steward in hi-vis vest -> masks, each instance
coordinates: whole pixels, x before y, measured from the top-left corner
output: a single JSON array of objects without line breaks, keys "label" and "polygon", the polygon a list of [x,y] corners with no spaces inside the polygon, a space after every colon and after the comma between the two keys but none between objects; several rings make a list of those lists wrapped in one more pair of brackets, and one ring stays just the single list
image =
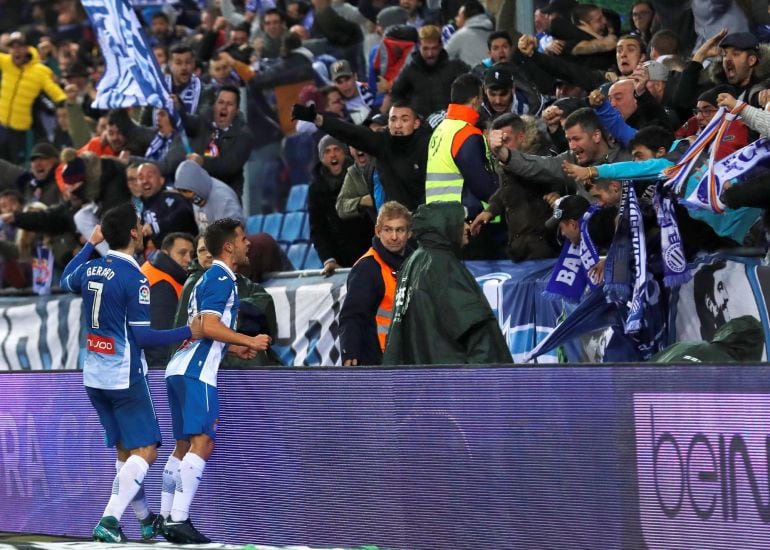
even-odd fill
[{"label": "steward in hi-vis vest", "polygon": [[411,215],[404,205],[390,200],[380,208],[371,247],[356,263],[351,270],[347,282],[347,291],[340,315],[340,338],[343,366],[380,365],[390,326],[396,287],[397,272],[412,250],[407,244],[411,233]]},{"label": "steward in hi-vis vest", "polygon": [[452,83],[451,100],[446,117],[434,130],[429,146],[426,179],[426,203],[439,201],[450,202],[461,202],[466,209],[466,214],[470,217],[474,217],[483,210],[490,196],[497,190],[498,180],[488,161],[488,150],[483,134],[475,125],[479,117],[477,110],[481,102],[481,81],[473,74],[463,74]]}]

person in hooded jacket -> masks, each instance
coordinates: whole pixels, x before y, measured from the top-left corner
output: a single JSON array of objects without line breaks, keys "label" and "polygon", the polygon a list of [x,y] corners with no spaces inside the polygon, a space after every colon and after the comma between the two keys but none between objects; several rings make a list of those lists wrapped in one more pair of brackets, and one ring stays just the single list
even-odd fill
[{"label": "person in hooded jacket", "polygon": [[509,349],[493,312],[478,283],[461,261],[462,247],[468,243],[469,227],[465,222],[465,211],[459,202],[434,202],[419,207],[413,217],[412,230],[419,247],[401,267],[390,329],[383,359],[384,365],[431,364],[496,364],[513,362]]},{"label": "person in hooded jacket", "polygon": [[675,343],[654,356],[650,361],[658,363],[730,363],[757,362],[761,361],[765,343],[764,333],[761,322],[748,314],[728,321],[718,329],[710,342],[692,341],[684,341]]},{"label": "person in hooded jacket", "polygon": [[450,59],[458,59],[472,67],[482,62],[488,54],[487,39],[494,29],[494,24],[490,18],[485,12],[484,7],[478,0],[467,0],[460,6],[455,20],[458,29],[446,43],[446,50]]},{"label": "person in hooded jacket", "polygon": [[190,160],[185,160],[178,167],[175,174],[175,187],[181,195],[192,202],[197,225],[200,233],[204,232],[210,223],[222,218],[229,218],[241,220],[245,224],[243,210],[237,195],[233,189],[222,181],[212,177],[201,166]]}]

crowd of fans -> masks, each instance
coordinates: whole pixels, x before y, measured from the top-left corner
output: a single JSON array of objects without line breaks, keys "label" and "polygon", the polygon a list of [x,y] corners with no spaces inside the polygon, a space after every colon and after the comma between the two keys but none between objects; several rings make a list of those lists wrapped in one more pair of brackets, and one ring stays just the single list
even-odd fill
[{"label": "crowd of fans", "polygon": [[[310,182],[308,205],[310,237],[327,274],[354,264],[370,247],[379,208],[393,200],[413,211],[427,201],[461,201],[473,235],[463,254],[466,259],[508,259],[515,262],[559,256],[563,241],[580,241],[579,219],[594,204],[604,212],[590,226],[601,255],[612,244],[614,216],[621,202],[621,180],[635,178],[654,272],[660,249],[652,180],[676,162],[721,108],[748,105],[713,145],[717,161],[766,134],[770,84],[766,84],[770,19],[767,1],[687,1],[634,0],[625,14],[573,0],[534,1],[534,36],[517,32],[515,0],[358,0],[251,0],[185,1],[135,8],[183,121],[186,136],[180,135],[166,111],[148,108],[101,111],[91,106],[105,64],[83,8],[74,0],[33,0],[19,9],[0,3],[0,74],[0,232],[4,287],[30,287],[37,245],[50,247],[57,270],[68,262],[107,208],[132,200],[144,221],[145,259],[179,299],[187,274],[202,268],[197,237],[214,219],[280,211],[291,184]],[[748,246],[768,248],[762,212],[770,203],[761,169],[723,193],[726,213],[694,211],[675,201],[674,210],[688,260],[697,253]],[[243,273],[257,283],[264,272],[289,267],[278,245],[267,236],[256,236],[252,252],[259,260]],[[558,208],[561,196],[582,196],[568,208]],[[594,267],[591,277],[600,282],[603,265]],[[561,219],[551,224],[555,205]]]}]

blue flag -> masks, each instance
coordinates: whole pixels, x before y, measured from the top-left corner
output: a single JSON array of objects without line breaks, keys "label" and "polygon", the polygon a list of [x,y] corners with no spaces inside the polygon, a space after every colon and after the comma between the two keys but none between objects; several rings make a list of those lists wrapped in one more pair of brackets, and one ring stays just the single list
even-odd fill
[{"label": "blue flag", "polygon": [[132,7],[126,0],[81,0],[98,39],[99,45],[105,60],[105,72],[97,86],[97,95],[92,106],[99,109],[107,109],[138,106],[149,106],[166,109],[172,117],[176,118],[173,102],[164,84],[164,79],[156,60],[146,41],[142,28]]}]

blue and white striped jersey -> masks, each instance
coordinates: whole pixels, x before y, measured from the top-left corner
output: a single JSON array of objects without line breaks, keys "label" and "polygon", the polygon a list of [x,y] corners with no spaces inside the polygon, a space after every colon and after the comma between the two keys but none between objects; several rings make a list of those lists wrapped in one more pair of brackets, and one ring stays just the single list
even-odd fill
[{"label": "blue and white striped jersey", "polygon": [[150,326],[150,290],[148,281],[133,258],[121,252],[110,251],[106,256],[84,263],[76,268],[74,272],[62,279],[62,287],[68,291],[81,294],[83,299],[83,317],[87,336],[84,366],[84,386],[101,389],[125,389],[146,376],[147,366],[143,351],[136,342],[130,326]]},{"label": "blue and white striped jersey", "polygon": [[[198,313],[214,314],[220,317],[221,323],[235,331],[239,304],[235,274],[221,260],[214,260],[213,264],[204,274],[193,289],[188,305],[188,323]],[[177,351],[171,359],[166,369],[165,376],[183,375],[201,380],[205,383],[215,387],[219,365],[227,350],[227,344],[209,339],[187,340]]]}]

